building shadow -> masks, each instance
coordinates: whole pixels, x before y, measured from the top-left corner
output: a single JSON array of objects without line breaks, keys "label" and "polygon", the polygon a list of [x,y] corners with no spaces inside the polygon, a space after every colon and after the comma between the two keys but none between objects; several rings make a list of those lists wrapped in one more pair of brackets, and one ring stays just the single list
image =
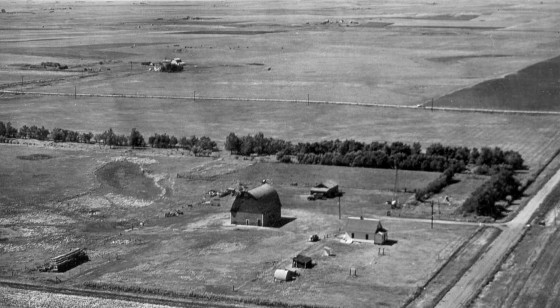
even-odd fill
[{"label": "building shadow", "polygon": [[297,217],[282,217],[273,225],[271,226],[274,228],[280,228],[289,223],[297,219],[295,218]]},{"label": "building shadow", "polygon": [[398,243],[398,241],[397,240],[387,239],[382,246],[392,246]]}]

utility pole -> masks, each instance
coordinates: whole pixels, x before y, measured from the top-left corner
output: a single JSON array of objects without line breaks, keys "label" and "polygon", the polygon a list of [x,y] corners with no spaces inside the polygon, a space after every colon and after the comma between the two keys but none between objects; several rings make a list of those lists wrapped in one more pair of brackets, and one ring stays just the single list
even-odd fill
[{"label": "utility pole", "polygon": [[193,91],[193,101],[196,101],[196,91]]},{"label": "utility pole", "polygon": [[75,84],[75,100],[77,97],[77,88]]},{"label": "utility pole", "polygon": [[21,80],[22,78],[21,85],[21,92],[23,95],[23,92],[24,80],[23,82],[24,78],[22,75]]},{"label": "utility pole", "polygon": [[309,106],[309,94],[307,94],[307,103]]},{"label": "utility pole", "polygon": [[339,216],[339,221],[341,218],[341,200],[340,200],[341,198],[342,197],[338,196],[338,200]]},{"label": "utility pole", "polygon": [[431,202],[431,213],[432,211],[431,216],[431,229],[433,229],[434,212],[433,207],[434,203],[433,205],[433,199]]},{"label": "utility pole", "polygon": [[433,113],[434,101],[432,97],[431,104],[431,110]]},{"label": "utility pole", "polygon": [[[394,192],[394,196],[393,201],[397,201],[397,194],[398,176],[398,163],[396,159],[395,160],[395,175]],[[398,206],[398,201],[396,205]]]}]

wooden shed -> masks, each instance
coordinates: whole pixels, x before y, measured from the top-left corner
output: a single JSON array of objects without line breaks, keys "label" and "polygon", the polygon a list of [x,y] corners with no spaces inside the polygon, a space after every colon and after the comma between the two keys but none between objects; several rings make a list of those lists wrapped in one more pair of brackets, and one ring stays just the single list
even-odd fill
[{"label": "wooden shed", "polygon": [[335,181],[331,180],[327,180],[318,184],[311,188],[310,193],[311,195],[315,195],[324,196],[330,198],[336,197],[338,195],[339,189],[338,185]]},{"label": "wooden shed", "polygon": [[281,203],[278,194],[274,188],[270,184],[265,184],[251,190],[242,192],[233,198],[232,197],[230,214],[231,224],[251,225],[260,226],[274,226],[281,218]]},{"label": "wooden shed", "polygon": [[347,219],[346,230],[347,235],[353,239],[358,240],[372,241],[376,244],[382,245],[386,242],[388,238],[388,234],[387,230],[383,228],[380,220],[376,219],[371,219],[360,217],[358,218],[350,217]]},{"label": "wooden shed", "polygon": [[311,268],[312,266],[312,260],[311,258],[300,254],[293,258],[292,267],[297,268]]}]

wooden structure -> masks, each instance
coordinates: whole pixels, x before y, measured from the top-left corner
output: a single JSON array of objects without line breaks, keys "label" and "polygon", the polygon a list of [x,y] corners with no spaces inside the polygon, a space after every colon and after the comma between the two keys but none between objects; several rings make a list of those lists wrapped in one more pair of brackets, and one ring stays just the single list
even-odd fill
[{"label": "wooden structure", "polygon": [[379,219],[369,219],[361,217],[357,218],[348,217],[346,227],[346,234],[354,240],[360,240],[371,241],[373,240],[375,244],[383,245],[388,239],[388,231],[384,229]]},{"label": "wooden structure", "polygon": [[270,184],[265,184],[251,190],[241,192],[232,199],[230,214],[231,224],[263,226],[274,226],[281,218],[281,203],[278,194],[274,188]]},{"label": "wooden structure", "polygon": [[300,254],[293,258],[292,267],[297,268],[311,268],[312,266],[312,260],[311,258]]},{"label": "wooden structure", "polygon": [[329,180],[327,180],[322,182],[311,188],[310,193],[311,195],[324,196],[328,198],[332,198],[337,196],[339,192],[339,188],[338,185],[335,181]]},{"label": "wooden structure", "polygon": [[73,268],[89,260],[87,254],[84,249],[79,248],[75,248],[69,252],[55,257],[51,258],[49,264],[49,270],[54,271],[63,272]]}]

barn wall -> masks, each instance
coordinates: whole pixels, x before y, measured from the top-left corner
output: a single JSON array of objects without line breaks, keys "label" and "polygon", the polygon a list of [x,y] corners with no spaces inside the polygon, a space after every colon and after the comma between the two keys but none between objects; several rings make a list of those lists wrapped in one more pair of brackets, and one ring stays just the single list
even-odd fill
[{"label": "barn wall", "polygon": [[281,216],[281,211],[279,207],[277,210],[268,212],[263,215],[264,217],[264,222],[263,226],[272,226],[274,225],[280,220]]},{"label": "barn wall", "polygon": [[248,218],[249,222],[249,225],[252,225],[257,226],[257,223],[260,218],[262,224],[264,225],[263,219],[263,215],[262,214],[252,213],[241,212],[237,212],[235,216],[232,213],[231,218],[231,223],[233,224],[246,225],[246,221]]},{"label": "barn wall", "polygon": [[366,235],[366,234],[368,235],[368,239],[367,240],[371,240],[372,241],[374,240],[375,232],[371,231],[373,232],[368,233],[368,232],[349,231],[347,232],[350,237],[352,237],[352,232],[354,235],[354,239],[366,240]]}]

